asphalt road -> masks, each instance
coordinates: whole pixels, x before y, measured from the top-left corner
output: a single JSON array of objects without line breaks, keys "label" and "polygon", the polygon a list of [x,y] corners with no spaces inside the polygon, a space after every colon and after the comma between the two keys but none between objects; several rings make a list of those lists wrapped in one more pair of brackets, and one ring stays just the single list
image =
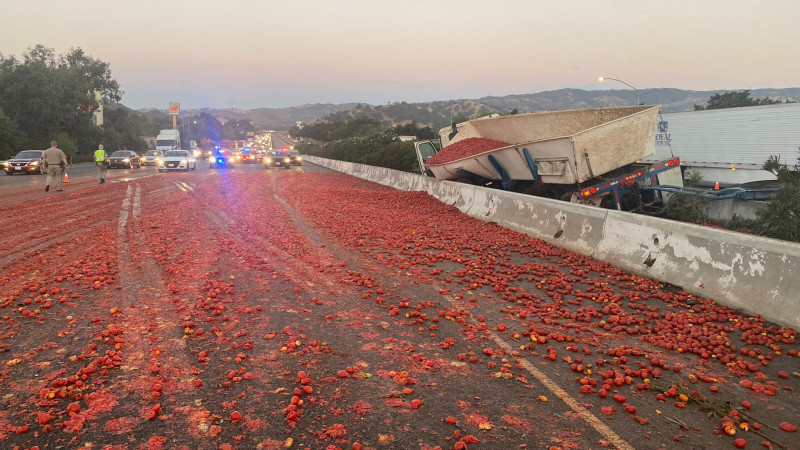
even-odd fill
[{"label": "asphalt road", "polygon": [[468,217],[420,192],[401,192],[305,164],[301,167],[268,169],[255,165],[160,174],[153,168],[110,171],[108,183],[98,186],[92,164],[73,165],[65,192],[43,192],[43,176],[0,177],[0,399],[0,446],[7,448],[374,448],[695,449],[734,448],[735,439],[745,439],[747,448],[797,448],[793,428],[800,423],[797,333],[667,286]]}]

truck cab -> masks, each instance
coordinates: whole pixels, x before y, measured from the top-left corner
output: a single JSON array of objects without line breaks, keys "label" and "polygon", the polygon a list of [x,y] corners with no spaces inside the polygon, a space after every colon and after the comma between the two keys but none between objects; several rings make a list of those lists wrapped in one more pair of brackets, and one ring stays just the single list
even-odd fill
[{"label": "truck cab", "polygon": [[181,148],[181,144],[180,135],[178,130],[161,130],[158,135],[156,141],[156,149],[163,153],[167,151],[179,149]]}]

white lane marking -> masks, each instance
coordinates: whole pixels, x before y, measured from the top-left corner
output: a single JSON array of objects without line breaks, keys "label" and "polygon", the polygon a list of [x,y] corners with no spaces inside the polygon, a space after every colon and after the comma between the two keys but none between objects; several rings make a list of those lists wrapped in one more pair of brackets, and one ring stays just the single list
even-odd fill
[{"label": "white lane marking", "polygon": [[126,196],[123,201],[121,206],[122,206],[118,223],[118,234],[121,235],[124,233],[124,229],[127,223],[128,217],[129,216],[128,209],[130,205],[131,199],[132,190],[132,186],[129,184],[127,188]]},{"label": "white lane marking", "polygon": [[192,190],[194,189],[182,182],[174,180],[170,180],[177,188],[186,193],[190,190],[194,191]]},{"label": "white lane marking", "polygon": [[[636,450],[633,446],[626,441],[550,378],[529,361],[525,355],[514,356],[515,349],[500,336],[492,331],[488,330],[489,335],[494,343],[503,349],[509,357],[513,357],[523,366],[525,370],[537,379],[543,386],[566,404],[574,412],[589,425],[608,440],[619,450]],[[457,309],[462,306],[450,295],[441,295],[453,307]],[[471,316],[468,320],[477,327],[481,325]],[[437,292],[445,288],[435,283],[434,287]]]},{"label": "white lane marking", "polygon": [[137,220],[141,217],[141,190],[139,185],[137,185],[134,197],[133,205],[132,210],[134,219]]}]

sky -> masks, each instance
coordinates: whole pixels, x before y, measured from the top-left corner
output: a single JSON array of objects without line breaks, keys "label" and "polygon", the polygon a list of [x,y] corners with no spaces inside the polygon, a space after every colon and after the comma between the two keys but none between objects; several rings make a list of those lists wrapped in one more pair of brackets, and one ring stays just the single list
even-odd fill
[{"label": "sky", "polygon": [[[0,55],[21,58],[28,48],[41,44],[62,54],[75,47],[108,64],[124,93],[121,103],[132,108],[168,108],[169,102],[179,102],[183,108],[279,108],[318,103],[356,103],[423,102],[535,93],[566,88],[586,89],[675,88],[690,90],[727,90],[800,87],[800,2],[796,0],[479,0],[134,0],[48,0],[0,0]],[[600,82],[597,77],[622,79]]]}]

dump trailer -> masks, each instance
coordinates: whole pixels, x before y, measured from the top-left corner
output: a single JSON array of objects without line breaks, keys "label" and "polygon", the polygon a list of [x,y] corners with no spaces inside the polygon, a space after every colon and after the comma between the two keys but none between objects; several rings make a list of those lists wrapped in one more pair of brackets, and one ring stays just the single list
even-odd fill
[{"label": "dump trailer", "polygon": [[[633,210],[664,201],[659,191],[645,191],[637,188],[662,184],[682,186],[680,160],[673,156],[652,164],[643,164],[642,160],[653,155],[655,150],[654,137],[659,116],[659,106],[645,106],[601,108],[523,114],[476,119],[440,130],[439,146],[435,141],[423,141],[415,143],[422,172],[431,174],[438,179],[461,181],[484,185],[499,185],[505,189],[576,202]],[[480,145],[489,145],[487,150]]]}]

